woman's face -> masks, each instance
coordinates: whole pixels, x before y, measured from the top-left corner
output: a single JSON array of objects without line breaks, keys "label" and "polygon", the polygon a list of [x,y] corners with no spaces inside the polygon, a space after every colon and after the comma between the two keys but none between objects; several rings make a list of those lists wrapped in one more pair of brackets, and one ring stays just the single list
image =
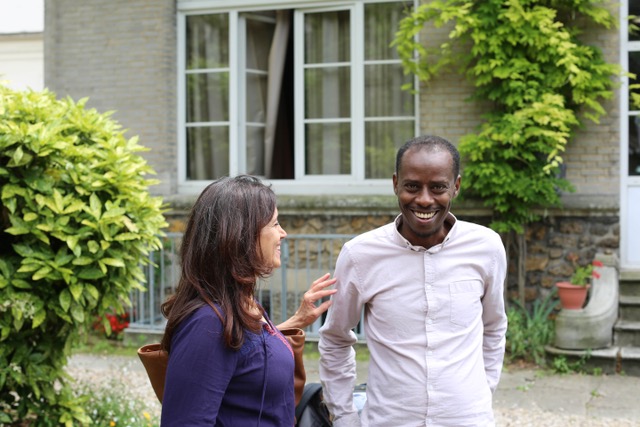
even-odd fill
[{"label": "woman's face", "polygon": [[261,251],[262,259],[265,263],[267,267],[276,268],[281,267],[280,253],[280,241],[285,238],[287,234],[278,222],[278,210],[276,209],[273,216],[269,222],[260,232],[259,245]]}]

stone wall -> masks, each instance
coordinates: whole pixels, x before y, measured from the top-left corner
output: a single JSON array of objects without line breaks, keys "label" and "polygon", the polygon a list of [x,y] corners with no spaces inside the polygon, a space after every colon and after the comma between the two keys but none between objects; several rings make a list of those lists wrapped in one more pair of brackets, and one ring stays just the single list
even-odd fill
[{"label": "stone wall", "polygon": [[[571,202],[566,208],[547,212],[543,219],[528,226],[525,235],[527,244],[525,301],[531,302],[552,292],[555,282],[568,280],[574,269],[568,257],[571,253],[578,255],[580,265],[592,261],[597,252],[619,255],[620,223],[616,206],[601,205],[590,209],[574,208]],[[337,234],[356,235],[391,222],[399,212],[395,197],[382,198],[354,197],[344,200],[331,202],[315,198],[295,197],[279,197],[279,221],[288,234]],[[453,206],[452,211],[459,219],[489,226],[491,219],[488,211],[468,203],[460,203]],[[514,299],[518,298],[517,261],[517,249],[514,244],[508,248],[509,264],[507,298]],[[189,204],[182,204],[181,208],[167,213],[167,218],[172,231],[183,231],[188,213]],[[331,250],[333,259],[337,257],[340,247],[335,245]]]}]

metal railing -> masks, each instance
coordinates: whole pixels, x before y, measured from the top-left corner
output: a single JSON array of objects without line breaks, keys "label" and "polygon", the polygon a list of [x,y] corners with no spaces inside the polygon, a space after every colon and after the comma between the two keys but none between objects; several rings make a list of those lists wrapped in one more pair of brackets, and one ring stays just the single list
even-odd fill
[{"label": "metal railing", "polygon": [[[315,279],[328,272],[333,274],[336,259],[344,243],[354,236],[341,234],[300,234],[287,236],[281,243],[281,267],[273,272],[272,276],[259,282],[257,296],[273,322],[277,324],[290,317],[299,306],[304,294]],[[166,322],[160,311],[160,306],[165,299],[174,292],[178,282],[180,273],[178,250],[182,237],[182,233],[168,233],[162,239],[163,244],[160,250],[151,252],[149,256],[151,263],[145,267],[146,291],[133,291],[130,296],[132,304],[129,312],[130,320],[129,331],[139,330],[160,332],[164,329]],[[324,315],[307,328],[307,337],[317,338],[319,329],[324,320]],[[365,339],[359,325],[355,331],[359,339]]]}]

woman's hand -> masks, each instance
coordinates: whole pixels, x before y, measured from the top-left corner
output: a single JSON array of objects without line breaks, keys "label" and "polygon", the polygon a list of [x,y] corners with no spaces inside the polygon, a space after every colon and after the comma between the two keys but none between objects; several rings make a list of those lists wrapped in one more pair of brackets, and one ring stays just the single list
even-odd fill
[{"label": "woman's hand", "polygon": [[330,278],[330,273],[327,273],[314,281],[304,295],[299,308],[293,316],[277,326],[278,329],[291,328],[299,328],[303,329],[316,321],[323,313],[327,311],[332,302],[331,300],[324,301],[320,305],[316,306],[316,302],[337,292],[335,289],[326,289],[336,283],[336,278]]}]

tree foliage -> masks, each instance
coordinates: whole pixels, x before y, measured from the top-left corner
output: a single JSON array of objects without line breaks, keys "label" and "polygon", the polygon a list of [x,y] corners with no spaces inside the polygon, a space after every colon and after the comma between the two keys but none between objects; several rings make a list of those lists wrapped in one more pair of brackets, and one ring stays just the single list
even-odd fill
[{"label": "tree foliage", "polygon": [[[472,81],[476,89],[471,99],[490,102],[493,107],[486,115],[477,133],[464,136],[459,142],[459,149],[465,160],[465,178],[462,183],[465,195],[479,198],[494,211],[493,228],[500,232],[514,231],[521,234],[525,225],[539,219],[534,209],[561,205],[560,190],[572,191],[572,185],[559,174],[566,145],[584,118],[596,122],[606,112],[601,102],[612,97],[615,82],[612,78],[621,72],[618,66],[606,62],[599,48],[580,42],[581,28],[600,26],[611,28],[616,23],[604,0],[436,0],[427,2],[402,20],[394,41],[406,72],[416,74],[422,81],[428,81],[446,67],[455,66]],[[431,48],[417,37],[427,23],[450,28],[447,42]]]},{"label": "tree foliage", "polygon": [[139,145],[136,138],[125,139],[119,124],[110,118],[110,113],[101,114],[85,107],[86,100],[57,99],[52,92],[14,91],[0,84],[0,407],[0,424],[27,421],[33,426],[82,425],[89,421],[82,408],[82,401],[73,396],[63,371],[71,345],[81,330],[89,326],[95,318],[113,310],[122,313],[128,304],[130,290],[143,288],[144,278],[142,267],[146,262],[149,251],[160,246],[158,235],[165,225],[160,198],[150,196],[148,186],[157,182],[144,177],[154,172],[138,153],[146,149]]}]

